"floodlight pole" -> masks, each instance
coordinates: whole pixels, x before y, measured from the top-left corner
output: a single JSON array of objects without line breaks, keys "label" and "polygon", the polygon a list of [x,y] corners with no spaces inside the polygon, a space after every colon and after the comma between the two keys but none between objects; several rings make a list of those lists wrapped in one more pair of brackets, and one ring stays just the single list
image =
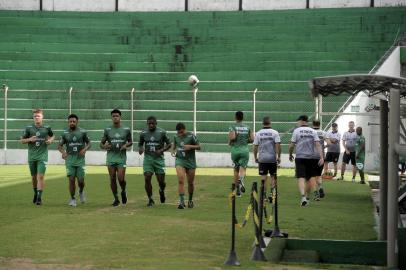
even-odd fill
[{"label": "floodlight pole", "polygon": [[69,114],[73,113],[72,112],[72,97],[73,87],[70,87],[69,92]]},{"label": "floodlight pole", "polygon": [[256,94],[258,90],[257,87],[255,90],[254,88],[253,95],[253,131],[255,134],[256,130]]},{"label": "floodlight pole", "polygon": [[388,111],[388,100],[380,100],[380,172],[379,195],[380,196],[379,203],[379,240],[383,241],[387,239],[387,205],[388,200],[387,196],[388,184]]},{"label": "floodlight pole", "polygon": [[[135,88],[132,88],[131,93],[131,138],[133,138],[134,126],[134,96]],[[131,152],[135,151],[134,150],[134,144],[132,144],[131,148]]]},{"label": "floodlight pole", "polygon": [[319,96],[315,97],[315,119],[319,121],[320,121],[320,128],[322,128],[322,97],[321,95],[317,95]]},{"label": "floodlight pole", "polygon": [[398,233],[398,201],[399,177],[398,167],[399,161],[399,156],[396,147],[399,143],[400,125],[400,91],[397,89],[390,89],[390,110],[389,114],[390,126],[389,133],[388,168],[388,208],[387,247],[387,268],[396,268],[398,265],[398,247],[397,243]]},{"label": "floodlight pole", "polygon": [[6,153],[7,149],[7,127],[8,109],[8,89],[9,89],[7,85],[4,85],[4,138],[3,136],[4,142],[4,150]]},{"label": "floodlight pole", "polygon": [[197,94],[198,90],[197,85],[196,83],[193,87],[193,107],[193,131],[196,136],[197,133]]}]

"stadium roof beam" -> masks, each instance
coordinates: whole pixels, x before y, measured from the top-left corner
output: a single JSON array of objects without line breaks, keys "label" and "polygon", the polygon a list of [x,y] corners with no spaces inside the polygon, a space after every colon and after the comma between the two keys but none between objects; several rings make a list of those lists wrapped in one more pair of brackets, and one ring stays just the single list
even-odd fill
[{"label": "stadium roof beam", "polygon": [[[387,239],[387,265],[390,269],[398,267],[398,249],[397,245],[398,223],[398,200],[397,196],[399,188],[399,176],[398,172],[399,154],[406,155],[406,145],[399,144],[400,140],[400,98],[406,98],[406,79],[402,78],[379,75],[350,74],[337,76],[313,78],[309,83],[311,93],[314,98],[320,98],[320,96],[339,95],[344,93],[352,95],[356,95],[361,92],[365,92],[369,96],[377,96],[381,99],[380,104],[380,141],[381,145],[380,180],[380,239],[383,240]],[[390,128],[388,128],[388,115],[389,117]]]}]

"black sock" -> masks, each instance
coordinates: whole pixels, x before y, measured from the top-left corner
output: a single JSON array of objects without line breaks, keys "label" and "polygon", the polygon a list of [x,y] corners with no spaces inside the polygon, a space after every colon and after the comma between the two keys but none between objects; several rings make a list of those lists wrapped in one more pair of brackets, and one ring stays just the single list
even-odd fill
[{"label": "black sock", "polygon": [[161,183],[163,184],[159,183],[159,187],[161,192],[164,192],[166,187],[166,183]]},{"label": "black sock", "polygon": [[37,190],[38,192],[37,188],[33,188],[34,194],[37,195]]},{"label": "black sock", "polygon": [[121,181],[119,182],[122,192],[125,192],[126,190],[126,181],[124,180],[125,181]]},{"label": "black sock", "polygon": [[113,193],[114,198],[117,202],[118,199],[118,197],[117,193]]},{"label": "black sock", "polygon": [[192,201],[193,199],[193,193],[189,193],[189,201]]}]

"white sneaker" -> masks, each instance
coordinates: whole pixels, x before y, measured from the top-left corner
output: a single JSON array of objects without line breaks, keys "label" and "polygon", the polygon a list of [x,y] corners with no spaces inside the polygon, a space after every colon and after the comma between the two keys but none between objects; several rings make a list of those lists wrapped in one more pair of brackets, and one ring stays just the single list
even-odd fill
[{"label": "white sneaker", "polygon": [[69,203],[69,206],[76,207],[77,206],[76,199],[71,199]]},{"label": "white sneaker", "polygon": [[84,191],[81,193],[79,193],[80,201],[82,204],[86,202],[86,197]]},{"label": "white sneaker", "polygon": [[352,182],[355,183],[355,178],[352,178]]},{"label": "white sneaker", "polygon": [[302,207],[307,206],[308,202],[308,201],[306,197],[302,197],[301,201],[301,205]]}]

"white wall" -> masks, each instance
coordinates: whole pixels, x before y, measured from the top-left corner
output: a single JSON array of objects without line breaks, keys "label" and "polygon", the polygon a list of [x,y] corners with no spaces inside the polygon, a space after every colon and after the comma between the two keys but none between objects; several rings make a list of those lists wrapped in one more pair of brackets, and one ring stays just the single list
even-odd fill
[{"label": "white wall", "polygon": [[306,7],[306,0],[288,0],[290,1],[284,0],[243,0],[243,10],[269,10],[290,9],[305,9]]},{"label": "white wall", "polygon": [[188,5],[189,11],[237,11],[239,7],[239,0],[189,0]]},{"label": "white wall", "polygon": [[370,5],[370,0],[310,0],[309,7],[312,8],[331,8],[350,7],[369,7]]},{"label": "white wall", "polygon": [[406,0],[375,0],[375,7],[395,6],[406,6]]},{"label": "white wall", "polygon": [[185,0],[119,0],[119,5],[118,10],[121,11],[185,11]]},{"label": "white wall", "polygon": [[386,60],[380,67],[376,72],[376,74],[389,76],[400,77],[401,70],[400,55],[400,47],[397,47]]},{"label": "white wall", "polygon": [[0,10],[39,10],[40,7],[39,0],[0,0]]},{"label": "white wall", "polygon": [[104,12],[115,11],[115,0],[43,0],[43,10],[50,11],[93,11]]}]

